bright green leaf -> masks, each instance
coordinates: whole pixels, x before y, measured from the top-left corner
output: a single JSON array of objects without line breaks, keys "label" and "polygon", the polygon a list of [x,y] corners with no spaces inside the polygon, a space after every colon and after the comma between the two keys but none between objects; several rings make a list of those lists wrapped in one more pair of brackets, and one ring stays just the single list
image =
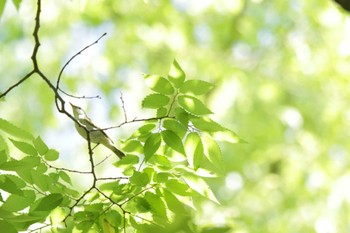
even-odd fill
[{"label": "bright green leaf", "polygon": [[150,87],[150,89],[156,92],[167,95],[170,95],[174,93],[174,89],[170,82],[166,79],[163,77],[156,75],[146,75],[144,76],[146,84]]},{"label": "bright green leaf", "polygon": [[1,130],[11,135],[21,139],[32,140],[34,137],[29,133],[19,128],[6,120],[0,118],[0,130]]},{"label": "bright green leaf", "polygon": [[226,129],[226,130],[214,132],[209,133],[215,140],[220,141],[225,141],[231,143],[237,143],[241,141],[237,134],[230,130]]},{"label": "bright green leaf", "polygon": [[186,138],[185,145],[186,154],[188,159],[189,165],[196,170],[198,169],[200,165],[204,154],[202,141],[201,140],[198,134],[194,132],[192,132],[188,134]]},{"label": "bright green leaf", "polygon": [[176,108],[175,109],[175,118],[179,121],[186,127],[188,126],[189,120],[189,113],[184,110],[183,108],[178,107]]},{"label": "bright green leaf", "polygon": [[192,189],[204,197],[208,198],[210,200],[219,204],[220,204],[216,198],[210,187],[208,185],[203,179],[197,176],[192,175],[188,174],[186,174],[181,177],[186,181],[186,184]]},{"label": "bright green leaf", "polygon": [[168,113],[168,112],[167,108],[163,107],[162,107],[158,109],[157,110],[157,114],[156,114],[158,118],[166,116]]},{"label": "bright green leaf", "polygon": [[34,191],[28,190],[24,190],[23,193],[23,195],[12,194],[7,198],[5,202],[1,207],[3,210],[15,212],[18,211],[25,209],[27,207],[32,204],[35,199],[35,195]]},{"label": "bright green leaf", "polygon": [[53,149],[49,149],[47,153],[44,156],[46,160],[50,161],[54,161],[58,159],[59,157],[59,153],[58,151]]},{"label": "bright green leaf", "polygon": [[182,95],[178,96],[178,102],[180,106],[190,113],[196,115],[202,115],[211,114],[212,112],[198,99],[194,97],[186,95]]},{"label": "bright green leaf", "polygon": [[166,217],[166,209],[165,205],[163,201],[159,196],[155,194],[150,192],[146,192],[144,196],[145,200],[150,204],[151,212],[157,216]]},{"label": "bright green leaf", "polygon": [[179,88],[183,83],[185,79],[185,74],[184,72],[176,60],[174,60],[173,63],[170,68],[168,75],[168,79],[172,82],[175,87]]},{"label": "bright green leaf", "polygon": [[135,155],[128,154],[128,155],[125,156],[125,157],[118,161],[113,164],[115,166],[119,168],[131,166],[137,164],[139,161],[139,157]]},{"label": "bright green leaf", "polygon": [[204,148],[205,155],[208,159],[219,171],[223,171],[224,169],[223,159],[221,150],[218,144],[213,140],[207,136],[203,135],[202,140]]},{"label": "bright green leaf", "polygon": [[200,80],[188,80],[184,82],[184,83],[179,89],[181,93],[186,94],[201,95],[206,93],[210,91],[214,86],[213,84]]},{"label": "bright green leaf", "polygon": [[166,119],[162,121],[162,126],[166,129],[170,130],[176,133],[181,137],[179,138],[183,138],[184,136],[187,132],[187,128],[182,124],[178,121],[174,119]]},{"label": "bright green leaf", "polygon": [[151,210],[151,206],[150,205],[146,200],[145,198],[139,197],[135,197],[133,200],[134,204],[135,203],[137,210],[141,213],[145,213],[150,211]]},{"label": "bright green leaf", "polygon": [[17,177],[13,175],[8,175],[8,174],[6,175],[0,175],[0,189],[12,194],[23,195],[23,191],[20,189],[25,187],[25,182],[18,177]]},{"label": "bright green leaf", "polygon": [[169,147],[178,152],[184,155],[186,155],[185,152],[182,142],[180,138],[177,134],[170,130],[165,130],[161,132],[162,137],[164,141]]},{"label": "bright green leaf", "polygon": [[129,153],[133,153],[142,154],[143,151],[143,147],[141,143],[137,140],[127,140],[127,141],[123,143],[120,145],[122,150],[125,152]]},{"label": "bright green leaf", "polygon": [[63,171],[59,171],[58,173],[60,178],[64,181],[69,184],[72,184],[70,176],[65,172]]},{"label": "bright green leaf", "polygon": [[192,116],[191,121],[196,128],[202,131],[209,132],[214,132],[221,131],[225,130],[225,128],[216,122],[211,119],[207,117],[193,117]]},{"label": "bright green leaf", "polygon": [[9,149],[7,144],[4,138],[0,135],[0,151],[3,151],[4,154],[5,152],[6,158],[8,153],[9,153]]},{"label": "bright green leaf", "polygon": [[145,140],[144,149],[145,161],[147,161],[153,156],[160,146],[161,144],[161,137],[160,133],[155,133],[148,137],[146,141]]},{"label": "bright green leaf", "polygon": [[189,186],[184,183],[183,183],[178,180],[174,179],[171,179],[166,182],[166,186],[169,190],[170,191],[176,194],[183,196],[187,196],[189,194],[188,192]]},{"label": "bright green leaf", "polygon": [[40,199],[39,200],[36,205],[35,207],[31,208],[31,212],[36,211],[50,211],[54,209],[59,205],[60,205],[63,200],[63,198],[62,194],[56,193],[52,194],[50,194]]},{"label": "bright green leaf", "polygon": [[[6,162],[8,157],[6,151],[4,150],[0,150],[0,165]],[[0,142],[1,144],[1,140]]]},{"label": "bright green leaf", "polygon": [[37,151],[38,151],[40,155],[43,155],[48,152],[49,148],[48,147],[40,137],[37,137],[34,141],[33,143]]},{"label": "bright green leaf", "polygon": [[4,220],[0,220],[0,227],[1,231],[5,233],[5,232],[8,233],[16,233],[18,232],[14,226],[8,222]]},{"label": "bright green leaf", "polygon": [[14,5],[15,5],[17,10],[19,10],[20,5],[22,1],[23,0],[13,0]]},{"label": "bright green leaf", "polygon": [[105,218],[106,216],[106,219],[109,223],[115,227],[119,226],[120,224],[121,226],[122,221],[122,217],[120,213],[115,210],[111,210],[107,212]]},{"label": "bright green leaf", "polygon": [[164,106],[168,104],[170,99],[166,96],[162,94],[150,94],[143,99],[142,103],[142,107],[146,108],[157,109]]},{"label": "bright green leaf", "polygon": [[148,175],[142,172],[135,171],[131,177],[130,176],[130,181],[131,183],[142,187],[147,185],[150,181],[150,179]]},{"label": "bright green leaf", "polygon": [[[3,13],[4,8],[6,3],[6,0],[1,0],[0,3],[0,19]],[[0,92],[0,96],[2,93],[3,92]]]},{"label": "bright green leaf", "polygon": [[24,153],[30,155],[36,156],[37,155],[37,151],[36,150],[33,146],[28,143],[20,141],[15,141],[17,140],[10,139],[14,146]]}]

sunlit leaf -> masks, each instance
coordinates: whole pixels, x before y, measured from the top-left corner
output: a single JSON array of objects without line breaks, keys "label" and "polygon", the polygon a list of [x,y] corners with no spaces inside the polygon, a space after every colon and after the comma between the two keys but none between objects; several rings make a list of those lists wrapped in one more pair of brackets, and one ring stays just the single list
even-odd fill
[{"label": "sunlit leaf", "polygon": [[25,142],[13,140],[14,139],[10,139],[14,146],[18,148],[21,151],[26,154],[35,156],[36,154],[37,156],[37,152],[35,148],[30,144]]},{"label": "sunlit leaf", "polygon": [[0,189],[1,189],[9,193],[20,195],[23,195],[23,191],[20,189],[23,188],[26,186],[25,182],[18,177],[17,177],[13,175],[0,175]]},{"label": "sunlit leaf", "polygon": [[18,232],[14,226],[8,222],[4,220],[0,220],[0,228],[2,232],[11,233],[18,233]]},{"label": "sunlit leaf", "polygon": [[170,99],[166,96],[162,94],[150,94],[143,99],[142,103],[142,107],[146,108],[157,109],[164,106],[168,104]]},{"label": "sunlit leaf", "polygon": [[198,99],[194,97],[186,95],[181,95],[179,96],[178,97],[178,102],[180,106],[190,113],[196,115],[205,115],[213,113]]},{"label": "sunlit leaf", "polygon": [[52,194],[50,194],[40,199],[39,200],[36,205],[35,207],[31,208],[31,212],[36,211],[49,211],[54,209],[62,202],[63,198],[62,194],[56,193]]},{"label": "sunlit leaf", "polygon": [[108,222],[115,227],[116,227],[120,225],[121,225],[122,221],[122,217],[120,213],[115,210],[111,210],[107,212],[105,217]]},{"label": "sunlit leaf", "polygon": [[173,63],[170,68],[168,75],[169,80],[172,82],[175,87],[179,88],[183,83],[185,79],[185,74],[184,72],[176,60],[174,60]]},{"label": "sunlit leaf", "polygon": [[142,187],[147,185],[150,181],[150,179],[148,175],[142,172],[135,171],[131,177],[130,176],[130,181],[131,183]]},{"label": "sunlit leaf", "polygon": [[164,199],[168,208],[175,213],[179,214],[183,214],[185,210],[184,205],[184,204],[180,202],[178,198],[171,192],[167,190],[163,190],[164,195]]},{"label": "sunlit leaf", "polygon": [[202,140],[204,148],[205,155],[208,159],[219,171],[223,171],[224,170],[224,166],[221,149],[220,148],[218,144],[214,140],[209,137],[204,135],[202,138]]},{"label": "sunlit leaf", "polygon": [[23,195],[12,194],[7,198],[5,202],[1,207],[4,210],[14,212],[22,210],[32,204],[35,199],[35,195],[34,191],[28,190],[24,190],[23,193]]},{"label": "sunlit leaf", "polygon": [[168,112],[167,108],[163,107],[162,107],[158,109],[157,110],[157,116],[158,118],[162,117],[167,116]]},{"label": "sunlit leaf", "polygon": [[[0,0],[0,19],[3,13],[4,8],[6,3],[6,0],[2,0],[1,2]],[[2,98],[4,98],[3,96],[0,100],[1,102]],[[0,92],[0,96],[2,93],[3,92]]]},{"label": "sunlit leaf", "polygon": [[174,93],[174,89],[170,82],[166,79],[165,78],[158,75],[147,75],[149,74],[145,75],[144,76],[146,84],[150,87],[150,89],[156,92],[167,95],[170,95]]},{"label": "sunlit leaf", "polygon": [[184,155],[185,155],[185,151],[181,140],[179,136],[177,134],[170,130],[165,130],[161,132],[161,135],[164,141],[169,147],[178,152]]},{"label": "sunlit leaf", "polygon": [[44,156],[46,160],[50,161],[54,161],[58,159],[59,157],[59,153],[58,151],[53,149],[49,149],[49,150]]},{"label": "sunlit leaf", "polygon": [[37,137],[33,142],[34,145],[36,149],[39,153],[41,155],[43,155],[48,152],[49,148],[48,147],[41,138],[42,137]]},{"label": "sunlit leaf", "polygon": [[15,5],[17,10],[18,10],[22,1],[23,0],[13,0],[14,5]]},{"label": "sunlit leaf", "polygon": [[221,131],[225,130],[225,128],[216,122],[211,119],[207,117],[193,117],[192,116],[191,121],[196,128],[203,131],[208,132],[214,132]]},{"label": "sunlit leaf", "polygon": [[151,210],[153,214],[163,217],[166,217],[166,208],[164,203],[162,199],[157,195],[153,193],[147,191],[144,196],[145,199],[150,205]]},{"label": "sunlit leaf", "polygon": [[184,183],[181,182],[175,179],[171,179],[166,182],[166,186],[168,189],[170,191],[178,195],[185,196],[189,195],[188,194],[189,186]]},{"label": "sunlit leaf", "polygon": [[145,161],[147,161],[153,156],[160,146],[161,144],[161,137],[160,133],[155,133],[148,137],[148,138],[145,142],[144,147]]},{"label": "sunlit leaf", "polygon": [[0,118],[0,130],[1,130],[11,135],[21,139],[32,140],[34,137],[29,133],[21,129],[4,119]]},{"label": "sunlit leaf", "polygon": [[185,148],[188,161],[191,167],[195,169],[196,170],[198,169],[201,163],[202,159],[204,155],[203,145],[199,135],[197,133],[193,132],[192,132],[187,135],[185,143]]},{"label": "sunlit leaf", "polygon": [[181,138],[183,138],[187,131],[187,128],[182,124],[178,121],[174,119],[166,119],[162,121],[162,126],[166,129],[170,130],[176,133]]},{"label": "sunlit leaf", "polygon": [[201,95],[206,93],[210,91],[214,86],[213,84],[200,80],[188,80],[183,83],[183,84],[179,89],[181,93],[186,94]]},{"label": "sunlit leaf", "polygon": [[120,145],[122,150],[125,152],[130,153],[136,153],[141,154],[143,151],[143,147],[140,141],[136,140],[127,140],[127,141],[123,143]]},{"label": "sunlit leaf", "polygon": [[210,187],[208,185],[203,179],[197,176],[192,175],[188,174],[184,174],[182,177],[186,182],[186,183],[190,188],[194,190],[201,195],[219,204],[220,204],[218,200],[216,198]]},{"label": "sunlit leaf", "polygon": [[58,173],[61,179],[67,183],[70,184],[72,184],[70,176],[64,171],[59,171],[59,173]]}]

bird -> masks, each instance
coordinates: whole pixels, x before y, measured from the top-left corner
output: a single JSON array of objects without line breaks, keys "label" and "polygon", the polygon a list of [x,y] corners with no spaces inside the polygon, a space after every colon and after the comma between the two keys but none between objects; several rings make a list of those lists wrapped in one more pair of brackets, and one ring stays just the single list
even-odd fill
[{"label": "bird", "polygon": [[[83,138],[87,140],[87,131],[90,131],[89,136],[90,142],[97,144],[101,144],[103,145],[112,151],[121,159],[126,156],[125,155],[125,154],[117,148],[115,146],[111,138],[100,128],[94,124],[81,107],[74,105],[70,103],[73,113],[74,117],[82,126],[78,125],[80,124],[75,123],[75,127],[78,132]],[[81,127],[84,126],[85,128]]]}]

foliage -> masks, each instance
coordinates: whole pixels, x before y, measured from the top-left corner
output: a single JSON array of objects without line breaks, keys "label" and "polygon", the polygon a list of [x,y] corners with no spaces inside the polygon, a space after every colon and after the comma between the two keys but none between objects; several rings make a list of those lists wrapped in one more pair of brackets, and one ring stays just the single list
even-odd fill
[{"label": "foliage", "polygon": [[[107,31],[106,37],[73,61],[65,71],[60,86],[65,91],[87,96],[99,95],[101,99],[85,100],[87,113],[100,125],[119,125],[124,113],[119,96],[122,89],[128,118],[155,116],[151,110],[138,108],[143,97],[153,93],[171,96],[172,89],[168,87],[163,93],[148,91],[140,75],[157,73],[159,77],[167,77],[172,58],[176,57],[188,77],[195,77],[215,84],[207,94],[185,93],[201,100],[215,115],[209,116],[223,124],[206,128],[205,122],[210,120],[203,116],[197,121],[192,118],[192,124],[206,131],[220,127],[235,129],[249,143],[232,145],[220,142],[225,167],[224,176],[206,179],[221,206],[203,198],[193,199],[196,210],[187,216],[179,217],[168,227],[169,231],[179,225],[188,226],[182,230],[189,233],[192,225],[199,226],[203,232],[254,232],[265,233],[296,232],[342,232],[349,228],[349,189],[349,118],[349,14],[333,1],[225,0],[206,1],[112,0],[99,1],[83,0],[65,1],[45,0],[43,4],[40,31],[41,45],[38,55],[40,67],[51,81],[55,82],[61,67],[77,51]],[[68,167],[77,170],[90,165],[80,146],[85,144],[73,130],[72,122],[52,108],[52,91],[47,89],[36,73],[31,79],[0,100],[0,118],[9,120],[17,126],[42,137],[47,145],[60,151],[60,159],[49,163],[58,167]],[[0,23],[0,64],[0,92],[4,92],[31,69],[31,37],[35,7],[32,1],[22,1],[18,11],[12,0],[7,0]],[[140,124],[136,122],[108,132],[114,140],[128,137]],[[69,174],[74,185],[89,186],[88,174]],[[187,155],[186,143],[195,143],[199,138],[191,132],[183,143]],[[105,154],[100,146],[93,151],[98,160]],[[157,144],[162,136],[159,132],[147,142]],[[122,146],[135,147],[141,152],[139,144],[135,141]],[[157,116],[167,116],[167,111],[161,108]],[[100,173],[109,161],[97,167]],[[14,143],[5,139],[11,151]],[[229,133],[210,133],[222,137]]]},{"label": "foliage", "polygon": [[[127,121],[126,111],[123,125],[135,122],[145,122],[128,139],[124,140],[120,148],[128,155],[110,165],[124,175],[120,177],[100,177],[96,168],[104,162],[96,163],[89,136],[91,132],[86,127],[88,154],[85,158],[90,160],[91,170],[87,172],[55,167],[50,163],[59,159],[59,152],[50,148],[41,137],[36,137],[7,120],[0,118],[1,141],[0,160],[0,187],[1,191],[0,202],[1,229],[7,232],[27,231],[34,223],[41,223],[41,227],[29,231],[35,231],[48,228],[53,232],[131,232],[159,232],[184,230],[188,232],[203,232],[191,222],[182,225],[190,217],[183,213],[190,213],[194,205],[193,200],[197,198],[205,198],[214,202],[218,202],[204,178],[212,177],[224,170],[222,154],[216,141],[224,141],[239,142],[238,137],[231,131],[221,126],[206,115],[212,113],[198,97],[210,91],[214,85],[204,81],[186,80],[186,74],[175,59],[167,76],[153,75],[145,75],[145,81],[153,92],[142,100],[142,108],[156,109],[154,117]],[[65,109],[65,102],[59,92],[72,96],[61,89],[59,85],[64,70],[75,57],[99,41],[105,34],[92,44],[87,46],[71,58],[62,68],[55,87],[41,71],[36,56],[40,45],[38,32],[40,27],[41,0],[38,0],[34,34],[35,44],[32,56],[34,69],[0,96],[4,97],[36,72],[54,93],[57,110],[78,123]],[[80,190],[72,181],[71,174],[81,174],[92,177],[92,183],[86,190]]]}]

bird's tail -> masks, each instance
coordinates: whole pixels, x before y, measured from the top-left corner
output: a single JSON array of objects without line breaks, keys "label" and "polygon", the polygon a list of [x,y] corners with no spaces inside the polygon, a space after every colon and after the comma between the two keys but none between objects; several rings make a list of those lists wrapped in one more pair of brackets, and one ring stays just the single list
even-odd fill
[{"label": "bird's tail", "polygon": [[110,143],[105,143],[107,144],[103,144],[112,151],[121,159],[126,156],[125,155],[125,154],[114,146],[114,145]]}]

